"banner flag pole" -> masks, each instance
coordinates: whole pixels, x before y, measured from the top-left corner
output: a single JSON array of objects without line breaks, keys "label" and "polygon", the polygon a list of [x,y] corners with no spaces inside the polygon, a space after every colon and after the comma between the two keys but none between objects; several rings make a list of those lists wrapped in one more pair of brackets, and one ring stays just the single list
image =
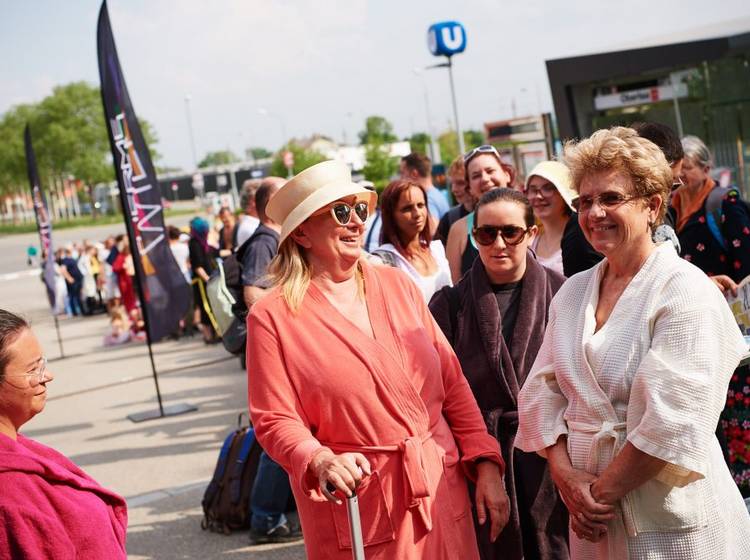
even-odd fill
[{"label": "banner flag pole", "polygon": [[103,0],[100,10],[97,31],[97,45],[102,101],[113,161],[135,274],[134,283],[140,304],[158,404],[157,410],[128,415],[130,421],[137,422],[195,411],[197,407],[185,403],[164,407],[151,345],[176,330],[190,303],[190,288],[169,248],[164,222],[161,194],[149,151],[131,102],[117,54],[108,14],[107,3]]},{"label": "banner flag pole", "polygon": [[54,253],[52,239],[52,225],[45,196],[41,189],[41,184],[31,137],[31,130],[27,122],[24,132],[24,142],[26,163],[37,227],[40,240],[42,276],[55,325],[61,359],[65,358],[56,310],[55,269]]}]

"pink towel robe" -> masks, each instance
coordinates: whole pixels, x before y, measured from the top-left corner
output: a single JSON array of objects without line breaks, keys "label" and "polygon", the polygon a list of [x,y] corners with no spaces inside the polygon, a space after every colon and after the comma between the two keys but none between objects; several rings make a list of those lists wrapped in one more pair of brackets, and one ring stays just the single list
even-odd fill
[{"label": "pink towel robe", "polygon": [[52,449],[19,434],[16,441],[4,435],[0,435],[0,560],[20,559],[91,560],[114,560],[126,558],[127,507],[123,498],[101,486],[63,455]]}]

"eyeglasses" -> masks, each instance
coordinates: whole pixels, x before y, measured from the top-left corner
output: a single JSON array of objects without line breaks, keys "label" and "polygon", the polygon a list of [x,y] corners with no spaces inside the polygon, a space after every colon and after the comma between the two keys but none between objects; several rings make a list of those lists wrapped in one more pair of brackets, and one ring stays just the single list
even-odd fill
[{"label": "eyeglasses", "polygon": [[480,154],[493,154],[499,160],[501,159],[499,153],[495,147],[490,145],[482,145],[473,149],[466,153],[463,157],[463,161],[465,165],[472,159],[476,156]]},{"label": "eyeglasses", "polygon": [[611,210],[621,205],[644,197],[641,195],[626,196],[620,193],[614,192],[606,192],[595,197],[587,196],[581,196],[573,201],[574,208],[579,212],[589,212],[596,201],[599,206],[605,210]]},{"label": "eyeglasses", "polygon": [[553,195],[557,190],[555,186],[551,183],[546,183],[538,187],[536,186],[531,186],[525,189],[524,192],[528,198],[529,197],[537,196],[540,194],[544,197],[548,197]]},{"label": "eyeglasses", "polygon": [[369,216],[369,204],[364,201],[358,201],[352,206],[344,202],[337,202],[314,213],[313,216],[324,214],[329,209],[332,216],[337,223],[342,226],[346,226],[350,223],[352,216],[352,209],[363,224]]},{"label": "eyeglasses", "polygon": [[479,245],[488,246],[494,244],[498,236],[502,237],[505,244],[511,246],[517,245],[522,242],[523,238],[528,232],[530,228],[524,228],[517,226],[510,225],[504,226],[492,226],[487,225],[474,228],[472,233],[475,240]]},{"label": "eyeglasses", "polygon": [[40,384],[44,381],[45,375],[47,371],[47,367],[48,361],[46,357],[42,356],[40,359],[38,366],[24,374],[11,375],[5,376],[9,378],[12,377],[25,377],[29,378],[32,383],[36,380],[36,384]]}]

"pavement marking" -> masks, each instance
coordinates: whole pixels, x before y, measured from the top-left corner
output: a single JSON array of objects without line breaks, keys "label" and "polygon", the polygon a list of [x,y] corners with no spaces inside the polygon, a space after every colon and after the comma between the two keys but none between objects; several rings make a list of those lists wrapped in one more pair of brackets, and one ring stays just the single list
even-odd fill
[{"label": "pavement marking", "polygon": [[35,269],[31,270],[26,270],[15,272],[0,274],[0,281],[9,281],[16,280],[23,277],[33,276],[37,276],[41,274],[41,269]]},{"label": "pavement marking", "polygon": [[179,495],[201,488],[207,487],[209,480],[201,480],[192,483],[158,490],[125,498],[129,508],[141,507],[163,499]]}]

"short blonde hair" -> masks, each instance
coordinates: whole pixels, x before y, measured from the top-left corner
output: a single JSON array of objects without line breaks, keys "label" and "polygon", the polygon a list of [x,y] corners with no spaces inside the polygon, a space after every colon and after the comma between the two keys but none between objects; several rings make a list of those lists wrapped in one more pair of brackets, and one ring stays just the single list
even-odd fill
[{"label": "short blonde hair", "polygon": [[465,178],[465,168],[463,160],[463,155],[459,155],[452,161],[446,173],[448,177],[453,177],[459,175],[463,178]]},{"label": "short blonde hair", "polygon": [[593,173],[615,170],[620,171],[632,180],[633,194],[646,198],[657,195],[663,200],[656,223],[662,223],[673,181],[672,171],[661,149],[654,143],[640,136],[634,129],[623,127],[614,127],[596,131],[590,137],[577,142],[572,140],[565,143],[563,161],[570,169],[573,189],[578,193],[583,179]]}]

